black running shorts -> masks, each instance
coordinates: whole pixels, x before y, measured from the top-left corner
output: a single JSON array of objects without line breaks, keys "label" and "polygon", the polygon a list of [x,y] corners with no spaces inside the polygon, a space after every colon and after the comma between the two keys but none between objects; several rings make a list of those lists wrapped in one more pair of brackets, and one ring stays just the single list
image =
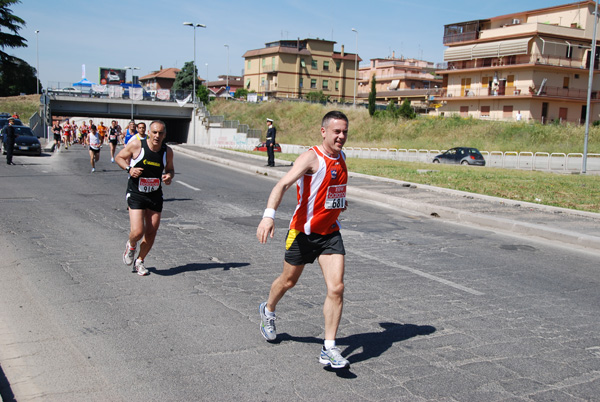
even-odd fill
[{"label": "black running shorts", "polygon": [[345,255],[345,250],[342,238],[340,232],[336,231],[328,235],[324,235],[313,233],[309,235],[295,230],[289,230],[286,239],[286,244],[285,261],[292,265],[303,265],[314,262],[317,257],[323,254],[338,254]]},{"label": "black running shorts", "polygon": [[156,212],[162,212],[163,204],[163,199],[162,192],[161,190],[146,194],[134,192],[128,192],[126,197],[128,205],[130,209],[149,209]]}]

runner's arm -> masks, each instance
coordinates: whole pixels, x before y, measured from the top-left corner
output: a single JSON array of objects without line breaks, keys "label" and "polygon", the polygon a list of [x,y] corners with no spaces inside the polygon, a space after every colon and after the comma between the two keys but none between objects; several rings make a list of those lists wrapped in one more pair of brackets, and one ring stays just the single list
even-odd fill
[{"label": "runner's arm", "polygon": [[175,171],[173,161],[173,150],[169,147],[167,145],[167,159],[165,169],[165,174],[162,175],[162,180],[164,184],[169,185],[170,185],[175,174]]},{"label": "runner's arm", "polygon": [[[130,162],[134,155],[139,155],[141,148],[141,142],[138,140],[134,141],[130,141],[115,157],[115,161],[122,169],[126,170],[130,163]],[[135,167],[130,169],[129,174],[133,177],[139,177],[143,171],[143,168]]]},{"label": "runner's arm", "polygon": [[[294,163],[293,167],[288,172],[285,176],[280,179],[271,192],[267,204],[267,209],[271,209],[276,210],[280,204],[286,191],[299,179],[305,174],[316,171],[318,167],[318,160],[314,152],[308,151],[298,157]],[[258,226],[256,235],[260,243],[264,244],[270,236],[272,239],[274,235],[274,219],[269,217],[263,217]]]}]

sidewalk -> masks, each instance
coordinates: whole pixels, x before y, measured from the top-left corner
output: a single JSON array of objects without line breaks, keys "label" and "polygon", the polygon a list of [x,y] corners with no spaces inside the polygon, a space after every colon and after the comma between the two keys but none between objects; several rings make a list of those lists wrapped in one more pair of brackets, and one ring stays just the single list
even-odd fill
[{"label": "sidewalk", "polygon": [[[600,252],[600,214],[517,201],[383,178],[374,177],[350,172],[348,194],[350,198],[362,199],[384,206],[412,212],[501,232],[508,232],[529,237],[557,242],[567,246],[578,246],[594,252]],[[266,166],[266,157],[222,149],[185,145],[170,145],[175,151],[236,168],[279,178],[287,172],[292,164],[288,161],[277,160],[274,168]]]}]

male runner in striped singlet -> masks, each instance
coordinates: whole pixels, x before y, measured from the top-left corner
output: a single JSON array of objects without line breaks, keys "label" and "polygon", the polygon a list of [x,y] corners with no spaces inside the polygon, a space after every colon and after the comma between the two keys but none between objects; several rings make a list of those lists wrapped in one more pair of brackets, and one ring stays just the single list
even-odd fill
[{"label": "male runner in striped singlet", "polygon": [[323,309],[325,320],[325,340],[319,359],[320,363],[336,368],[346,368],[350,364],[334,344],[342,312],[344,284],[343,279],[345,267],[345,251],[340,231],[339,214],[347,208],[346,197],[347,169],[345,162],[345,155],[342,150],[348,136],[348,119],[342,112],[332,111],[325,115],[321,123],[322,144],[311,148],[297,158],[290,170],[274,187],[269,197],[263,217],[257,229],[257,237],[260,243],[266,243],[268,237],[273,237],[275,211],[280,204],[286,190],[296,183],[298,204],[292,218],[286,240],[286,249],[282,274],[272,283],[268,299],[258,307],[261,318],[260,331],[268,342],[276,339],[275,310],[277,304],[284,294],[295,285],[304,269],[305,264],[312,263],[317,259],[323,273],[327,289],[327,293]]}]

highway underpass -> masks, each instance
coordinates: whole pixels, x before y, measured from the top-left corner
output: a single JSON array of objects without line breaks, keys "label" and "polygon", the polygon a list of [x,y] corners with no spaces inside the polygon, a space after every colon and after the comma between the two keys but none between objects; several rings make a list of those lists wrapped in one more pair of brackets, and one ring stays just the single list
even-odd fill
[{"label": "highway underpass", "polygon": [[187,143],[191,132],[190,125],[194,106],[190,102],[181,106],[177,103],[155,100],[135,100],[103,98],[62,95],[52,93],[47,96],[46,100],[49,105],[48,114],[53,117],[97,117],[109,119],[130,119],[133,113],[134,120],[163,120],[167,126],[166,142]]}]

